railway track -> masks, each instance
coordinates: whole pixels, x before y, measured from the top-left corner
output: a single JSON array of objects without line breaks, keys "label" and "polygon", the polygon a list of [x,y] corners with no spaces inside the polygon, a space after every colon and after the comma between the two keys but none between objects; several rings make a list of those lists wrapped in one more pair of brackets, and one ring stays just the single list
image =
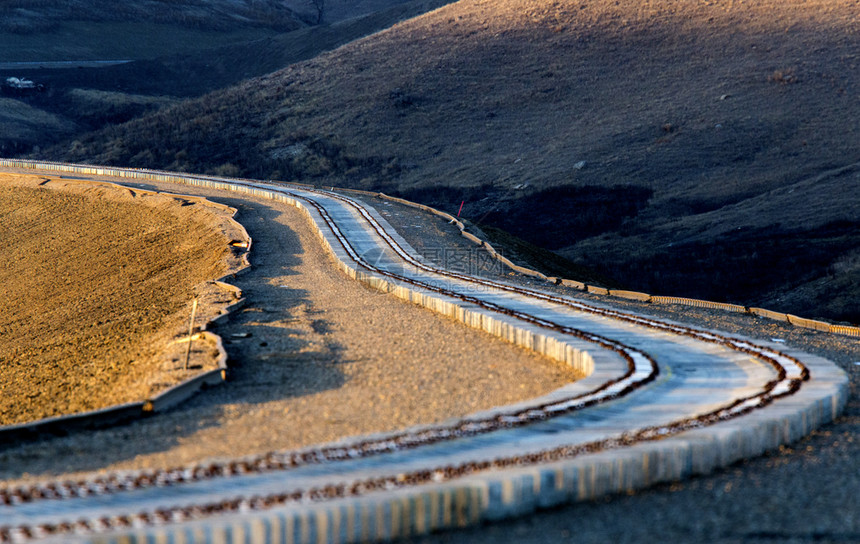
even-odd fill
[{"label": "railway track", "polygon": [[[57,481],[0,490],[0,542],[106,538],[181,534],[199,540],[217,540],[211,531],[257,528],[274,540],[317,541],[384,538],[513,514],[522,509],[617,491],[707,470],[794,439],[834,417],[845,400],[846,378],[827,361],[757,342],[675,324],[506,283],[445,270],[426,262],[370,207],[341,194],[311,188],[189,175],[183,183],[284,201],[305,210],[341,268],[361,281],[453,316],[476,327],[592,371],[590,377],[542,399],[449,422],[296,451],[270,452],[247,458],[190,466],[111,474],[74,482]],[[532,482],[533,499],[510,497],[520,480]],[[414,502],[396,517],[392,508],[406,497]]]}]

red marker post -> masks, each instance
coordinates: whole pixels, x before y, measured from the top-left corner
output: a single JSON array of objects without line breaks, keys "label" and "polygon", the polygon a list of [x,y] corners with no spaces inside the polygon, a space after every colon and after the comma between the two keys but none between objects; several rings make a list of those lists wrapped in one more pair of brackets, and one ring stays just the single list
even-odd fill
[{"label": "red marker post", "polygon": [[460,214],[461,212],[465,201],[462,201],[460,207],[458,211],[457,217],[460,217]]}]

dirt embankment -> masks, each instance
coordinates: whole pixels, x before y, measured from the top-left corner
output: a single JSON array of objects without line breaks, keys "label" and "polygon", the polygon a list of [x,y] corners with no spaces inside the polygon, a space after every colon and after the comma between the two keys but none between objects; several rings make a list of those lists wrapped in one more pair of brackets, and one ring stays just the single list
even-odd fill
[{"label": "dirt embankment", "polygon": [[230,298],[209,282],[240,265],[228,244],[240,226],[229,220],[229,213],[203,204],[88,182],[0,174],[0,240],[3,246],[3,266],[0,270],[0,376],[0,426],[48,417],[97,409],[120,403],[142,400],[212,363],[211,348],[195,353],[191,371],[184,371],[180,345],[164,350],[188,324],[191,299],[200,295],[206,302],[199,321],[217,314],[217,304]]}]

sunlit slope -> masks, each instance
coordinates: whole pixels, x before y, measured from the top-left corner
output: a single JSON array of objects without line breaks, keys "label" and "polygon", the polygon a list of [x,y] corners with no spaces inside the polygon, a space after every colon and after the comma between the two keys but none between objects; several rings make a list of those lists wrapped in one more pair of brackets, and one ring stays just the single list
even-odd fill
[{"label": "sunlit slope", "polygon": [[397,192],[454,211],[464,201],[463,215],[495,225],[606,272],[631,288],[769,306],[808,315],[859,320],[860,270],[860,3],[818,0],[802,3],[640,1],[555,2],[463,0],[302,64],[52,150],[51,158],[311,181]]}]

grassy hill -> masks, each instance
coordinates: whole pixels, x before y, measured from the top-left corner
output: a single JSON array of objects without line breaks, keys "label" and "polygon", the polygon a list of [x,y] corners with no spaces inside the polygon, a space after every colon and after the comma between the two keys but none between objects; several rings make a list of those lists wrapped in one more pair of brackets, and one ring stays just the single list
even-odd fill
[{"label": "grassy hill", "polygon": [[[128,121],[184,98],[196,96],[283,68],[449,2],[451,0],[327,0],[324,24],[308,24],[316,16],[309,11],[313,4],[304,0],[273,2],[239,2],[232,13],[222,1],[202,4],[196,0],[173,2],[155,16],[129,19],[144,3],[128,2],[123,10],[108,13],[105,3],[94,2],[85,7],[77,3],[37,2],[34,10],[24,10],[28,24],[16,29],[14,23],[17,2],[0,5],[0,14],[8,18],[0,22],[0,85],[8,77],[26,77],[45,87],[44,92],[4,97],[0,107],[0,155],[9,156],[40,150],[59,141],[109,125]],[[39,67],[38,63],[21,68],[19,62],[40,61],[99,60],[123,58],[132,62],[108,66]],[[196,7],[202,9],[197,19],[165,18],[164,12],[178,14]],[[22,110],[30,111],[34,114],[21,117]]]},{"label": "grassy hill", "polygon": [[855,2],[812,0],[802,3],[776,1],[678,2],[671,0],[572,1],[462,0],[322,56],[50,149],[47,158],[283,179],[384,190],[454,211],[465,200],[463,214],[476,222],[495,226],[610,275],[630,288],[760,305],[815,317],[860,321],[860,49],[860,6]]},{"label": "grassy hill", "polygon": [[[160,56],[205,54],[208,49],[263,39],[307,26],[300,15],[275,0],[131,0],[118,3],[106,0],[13,0],[0,3],[0,85],[9,77],[28,78],[43,86],[46,91],[35,93],[3,93],[0,110],[0,153],[7,155],[45,146],[78,133],[101,127],[107,122],[126,121],[170,101],[166,97],[177,96],[167,84],[162,89],[144,69],[137,70],[136,80],[148,82],[151,93],[144,84],[127,90],[118,74],[128,73],[128,65],[119,70],[89,68],[45,69],[20,64],[30,62],[128,60],[152,59]],[[93,90],[102,91],[100,95],[90,93],[83,105],[79,94]],[[22,118],[20,111],[30,112]]]}]

